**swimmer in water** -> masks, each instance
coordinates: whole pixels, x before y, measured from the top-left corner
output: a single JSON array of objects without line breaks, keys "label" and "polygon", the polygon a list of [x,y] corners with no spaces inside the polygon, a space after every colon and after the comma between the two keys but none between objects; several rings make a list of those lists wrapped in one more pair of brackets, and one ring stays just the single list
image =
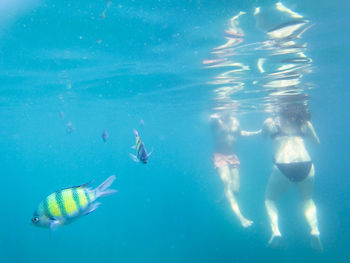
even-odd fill
[{"label": "swimmer in water", "polygon": [[253,221],[249,220],[245,217],[242,214],[239,207],[236,196],[238,194],[240,187],[240,181],[239,168],[240,162],[234,151],[234,145],[239,136],[249,136],[259,134],[262,130],[251,132],[241,130],[238,120],[229,114],[216,113],[210,116],[212,129],[214,137],[214,152],[213,157],[214,165],[224,184],[225,191],[225,195],[228,200],[233,211],[239,220],[242,226],[246,228],[252,225]]},{"label": "swimmer in water", "polygon": [[269,179],[266,190],[265,205],[269,217],[272,234],[268,244],[273,247],[277,246],[282,236],[278,226],[278,217],[277,202],[280,198],[293,184],[297,186],[303,205],[304,214],[309,225],[310,229],[312,247],[317,250],[322,250],[315,205],[312,196],[314,181],[314,165],[307,151],[303,140],[311,137],[318,145],[320,142],[310,121],[310,114],[305,104],[295,104],[293,105],[287,105],[282,107],[277,116],[266,119],[263,125],[262,133],[264,137],[268,137],[272,139],[274,148],[274,167]]}]

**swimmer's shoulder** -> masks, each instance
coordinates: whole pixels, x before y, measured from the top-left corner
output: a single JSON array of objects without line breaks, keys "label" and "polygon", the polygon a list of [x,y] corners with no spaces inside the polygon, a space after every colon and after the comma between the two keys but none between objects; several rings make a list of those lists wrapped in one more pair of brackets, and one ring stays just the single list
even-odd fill
[{"label": "swimmer's shoulder", "polygon": [[263,123],[262,131],[262,135],[265,137],[270,136],[274,134],[278,133],[279,129],[278,128],[279,123],[278,118],[268,117]]}]

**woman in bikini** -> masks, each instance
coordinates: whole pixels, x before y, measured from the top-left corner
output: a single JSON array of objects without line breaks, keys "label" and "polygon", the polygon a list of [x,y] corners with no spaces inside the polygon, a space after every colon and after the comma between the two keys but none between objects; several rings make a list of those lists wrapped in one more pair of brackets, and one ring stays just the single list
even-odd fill
[{"label": "woman in bikini", "polygon": [[294,184],[296,185],[302,200],[304,213],[311,230],[312,247],[320,251],[322,248],[319,235],[318,223],[316,213],[316,207],[312,199],[312,195],[314,182],[314,166],[304,144],[304,139],[308,137],[313,139],[319,145],[319,140],[309,120],[310,114],[304,104],[296,104],[294,105],[284,106],[280,111],[278,116],[266,119],[263,125],[262,134],[266,137],[272,138],[274,149],[274,159],[273,157],[274,166],[273,171],[269,179],[266,190],[265,204],[270,221],[272,231],[272,235],[268,243],[272,246],[276,246],[282,236],[278,226],[278,212],[276,204],[280,197]]},{"label": "woman in bikini", "polygon": [[240,162],[234,151],[234,144],[239,136],[249,136],[258,134],[262,131],[250,132],[241,130],[238,120],[227,113],[222,114],[213,114],[210,116],[211,120],[212,129],[214,137],[214,153],[213,157],[214,165],[224,184],[225,190],[225,195],[230,203],[232,209],[243,227],[248,227],[252,225],[253,221],[249,220],[242,215],[236,197],[239,191],[240,185],[240,181],[239,168]]}]

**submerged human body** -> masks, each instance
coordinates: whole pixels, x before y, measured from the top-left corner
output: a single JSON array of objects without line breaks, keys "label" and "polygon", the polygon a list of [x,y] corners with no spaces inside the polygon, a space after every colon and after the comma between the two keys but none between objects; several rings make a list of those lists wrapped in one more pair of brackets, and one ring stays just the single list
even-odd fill
[{"label": "submerged human body", "polygon": [[242,215],[236,197],[240,189],[240,177],[239,170],[240,162],[237,156],[234,152],[234,145],[238,137],[243,136],[249,136],[258,134],[261,131],[249,132],[241,130],[238,120],[231,116],[222,116],[218,114],[213,114],[210,116],[214,138],[214,152],[213,157],[214,165],[224,184],[225,190],[225,195],[228,200],[233,211],[243,227],[248,227],[254,223]]},{"label": "submerged human body", "polygon": [[314,166],[304,144],[304,139],[310,137],[318,143],[320,142],[309,120],[309,114],[304,105],[301,108],[295,107],[283,109],[277,117],[266,119],[263,126],[263,136],[272,138],[274,151],[274,166],[273,171],[269,179],[266,191],[265,204],[270,221],[272,233],[269,243],[272,246],[276,246],[282,236],[278,226],[278,212],[276,204],[280,198],[289,188],[292,184],[296,184],[303,203],[304,214],[311,230],[312,246],[316,249],[320,250],[322,249],[319,237],[318,223],[316,213],[316,207],[312,199],[312,195],[314,182]]}]

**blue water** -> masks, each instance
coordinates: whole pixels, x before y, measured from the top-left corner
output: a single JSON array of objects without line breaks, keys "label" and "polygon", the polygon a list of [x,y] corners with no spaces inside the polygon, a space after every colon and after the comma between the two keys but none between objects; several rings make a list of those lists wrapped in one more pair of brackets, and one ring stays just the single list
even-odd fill
[{"label": "blue water", "polygon": [[[314,252],[309,245],[308,227],[302,214],[300,200],[294,188],[279,203],[283,242],[281,248],[273,249],[266,246],[271,233],[264,205],[264,191],[271,168],[271,143],[259,137],[243,138],[237,143],[237,153],[241,161],[242,184],[239,199],[244,214],[255,222],[249,230],[241,228],[227,202],[222,199],[223,186],[212,164],[212,134],[207,120],[213,106],[214,85],[208,84],[221,69],[208,69],[202,65],[216,46],[224,45],[228,20],[240,11],[251,12],[257,6],[272,6],[275,1],[177,1],[147,0],[143,1],[63,0],[1,0],[0,5],[0,157],[1,177],[0,262],[52,262],[333,262],[350,262],[348,246],[350,239],[350,202],[349,117],[348,65],[349,57],[350,5],[345,1],[284,1],[285,5],[308,18],[312,26],[302,37],[302,42],[307,44],[307,54],[312,60],[312,72],[303,78],[313,88],[306,91],[313,124],[322,143],[309,149],[316,167],[314,199],[317,206],[323,253]],[[104,204],[95,212],[53,232],[30,225],[32,214],[41,200],[56,190],[94,180],[95,187],[113,173],[118,177],[113,186],[119,192],[100,201]],[[234,99],[246,106],[238,113],[243,128],[250,130],[259,129],[268,114],[260,102],[265,93],[256,97],[238,94]],[[133,128],[139,129],[148,151],[154,150],[147,165],[132,162],[129,154],[134,143]],[[251,42],[264,41],[253,31],[254,23],[248,19],[245,33]],[[105,144],[100,137],[105,128],[110,135]],[[74,132],[66,133],[68,121],[72,123]],[[262,78],[252,71],[248,78]]]}]

